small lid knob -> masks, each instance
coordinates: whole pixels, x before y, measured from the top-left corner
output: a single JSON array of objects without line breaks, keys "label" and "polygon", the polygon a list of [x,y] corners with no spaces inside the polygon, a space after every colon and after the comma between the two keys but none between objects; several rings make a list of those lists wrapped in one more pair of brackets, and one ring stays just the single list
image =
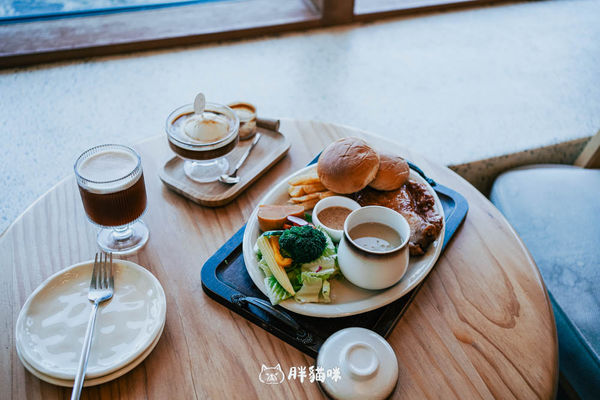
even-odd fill
[{"label": "small lid knob", "polygon": [[356,342],[348,345],[342,352],[341,363],[343,368],[346,369],[349,375],[358,380],[365,380],[374,376],[378,369],[380,363],[376,351],[372,346],[365,342]]}]

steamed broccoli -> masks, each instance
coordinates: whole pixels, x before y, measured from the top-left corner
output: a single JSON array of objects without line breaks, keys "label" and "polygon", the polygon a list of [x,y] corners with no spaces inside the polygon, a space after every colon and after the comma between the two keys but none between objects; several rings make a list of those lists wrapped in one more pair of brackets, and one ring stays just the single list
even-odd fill
[{"label": "steamed broccoli", "polygon": [[279,242],[280,248],[286,251],[296,263],[307,263],[321,256],[326,246],[326,238],[324,233],[307,225],[296,227],[295,226],[290,229],[284,231],[279,238]]}]

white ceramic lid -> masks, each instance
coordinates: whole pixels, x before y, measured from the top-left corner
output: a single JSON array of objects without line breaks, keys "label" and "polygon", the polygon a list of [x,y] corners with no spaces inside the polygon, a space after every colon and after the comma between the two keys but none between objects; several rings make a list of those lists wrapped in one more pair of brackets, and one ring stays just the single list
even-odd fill
[{"label": "white ceramic lid", "polygon": [[383,337],[368,329],[354,327],[341,330],[329,337],[320,349],[317,360],[317,366],[322,367],[325,371],[339,368],[340,376],[337,380],[328,378],[320,383],[326,394],[335,399],[386,399],[394,389],[398,378],[398,366],[396,357],[392,348]]},{"label": "white ceramic lid", "polygon": [[[93,264],[93,260],[72,266],[53,275],[38,287],[27,300],[19,315],[16,326],[16,344],[18,352],[27,363],[41,373],[55,378],[69,380],[74,379],[91,310],[91,304],[87,298]],[[112,300],[100,305],[87,369],[86,378],[100,377],[121,369],[142,355],[155,341],[162,331],[166,315],[166,298],[160,283],[148,270],[130,261],[115,260],[114,271],[115,290]]]}]

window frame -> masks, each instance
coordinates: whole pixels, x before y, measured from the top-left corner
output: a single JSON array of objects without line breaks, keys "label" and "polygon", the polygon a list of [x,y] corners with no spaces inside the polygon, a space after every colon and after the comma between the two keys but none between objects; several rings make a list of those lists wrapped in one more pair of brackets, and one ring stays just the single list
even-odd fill
[{"label": "window frame", "polygon": [[[288,31],[297,31],[361,21],[369,21],[411,13],[500,2],[501,0],[429,0],[424,7],[417,1],[407,2],[407,7],[368,13],[356,14],[354,0],[240,0],[236,1],[213,2],[110,13],[98,15],[58,18],[5,24],[0,25],[0,68],[7,68],[72,59],[199,44],[218,41],[247,38]],[[198,21],[210,21],[199,25]]]}]

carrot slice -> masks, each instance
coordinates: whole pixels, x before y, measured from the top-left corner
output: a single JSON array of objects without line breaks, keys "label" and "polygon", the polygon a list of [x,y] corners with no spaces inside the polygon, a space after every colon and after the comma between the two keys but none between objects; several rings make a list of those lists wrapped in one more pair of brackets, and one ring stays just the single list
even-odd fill
[{"label": "carrot slice", "polygon": [[274,253],[274,256],[275,260],[279,266],[286,268],[292,265],[292,261],[294,261],[290,258],[286,258],[281,255],[279,243],[279,237],[277,236],[270,236],[269,241]]}]

